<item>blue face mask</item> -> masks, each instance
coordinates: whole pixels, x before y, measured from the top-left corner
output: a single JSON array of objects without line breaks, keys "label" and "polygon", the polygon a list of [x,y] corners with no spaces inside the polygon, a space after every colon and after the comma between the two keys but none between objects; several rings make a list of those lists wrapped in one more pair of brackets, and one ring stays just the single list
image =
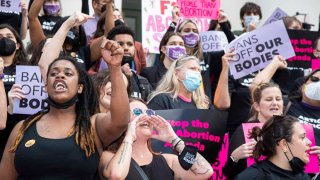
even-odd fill
[{"label": "blue face mask", "polygon": [[200,72],[196,71],[191,71],[189,70],[185,72],[185,79],[182,81],[184,85],[187,90],[187,91],[192,92],[196,90],[200,86],[201,82],[201,76]]}]

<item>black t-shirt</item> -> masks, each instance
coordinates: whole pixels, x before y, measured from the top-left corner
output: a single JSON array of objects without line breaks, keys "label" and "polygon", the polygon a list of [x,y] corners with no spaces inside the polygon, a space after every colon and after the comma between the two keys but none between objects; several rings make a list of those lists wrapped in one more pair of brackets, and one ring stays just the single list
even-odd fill
[{"label": "black t-shirt", "polygon": [[130,77],[132,90],[131,97],[140,98],[144,100],[146,102],[149,95],[152,91],[153,89],[152,87],[146,78],[143,77],[138,75],[134,72],[132,72],[133,74],[131,79]]},{"label": "black t-shirt", "polygon": [[314,129],[315,139],[317,145],[319,146],[320,144],[320,108],[318,107],[313,107],[304,103],[296,101],[294,101],[289,108],[287,114],[296,117],[300,122],[301,123],[309,124],[313,125]]},{"label": "black t-shirt", "polygon": [[46,36],[50,35],[54,35],[51,32],[51,31],[55,25],[57,21],[58,23],[58,21],[63,18],[59,16],[50,16],[44,15],[39,17],[39,20],[42,26],[43,31]]},{"label": "black t-shirt", "polygon": [[197,109],[196,104],[192,101],[193,102],[188,102],[180,98],[179,96],[175,99],[173,99],[171,94],[167,93],[163,93],[154,97],[148,104],[148,108],[155,110],[159,110],[176,109]]},{"label": "black t-shirt", "polygon": [[140,75],[146,78],[150,83],[153,89],[156,89],[157,86],[159,81],[160,81],[163,76],[167,71],[166,67],[164,66],[163,62],[160,62],[160,63],[154,66],[145,68],[143,69],[142,70]]},{"label": "black t-shirt", "polygon": [[[247,159],[241,159],[236,163],[234,163],[230,157],[233,151],[239,147],[243,144],[246,143],[243,131],[243,128],[241,124],[236,130],[230,139],[229,143],[228,154],[228,159],[226,164],[224,168],[223,166],[223,172],[226,177],[228,177],[228,179],[234,179],[236,175],[240,174],[241,172],[247,168]],[[259,120],[256,120],[252,121],[247,122],[249,123],[260,123],[260,121]]]},{"label": "black t-shirt", "polygon": [[0,24],[8,24],[14,28],[17,32],[19,35],[20,33],[22,21],[22,14],[20,13],[14,12],[0,11]]},{"label": "black t-shirt", "polygon": [[254,164],[248,168],[240,174],[234,179],[239,180],[266,180],[264,179],[271,180],[279,180],[283,179],[298,180],[308,180],[310,179],[308,175],[306,173],[302,172],[297,174],[293,174],[292,171],[285,170],[280,168],[269,161],[267,159],[256,164]]},{"label": "black t-shirt", "polygon": [[91,53],[90,46],[88,45],[85,46],[80,48],[77,53],[71,52],[72,53],[61,52],[60,55],[63,56],[70,56],[76,59],[77,64],[79,65],[82,70],[87,71],[91,68],[92,64],[91,59]]},{"label": "black t-shirt", "polygon": [[12,86],[15,82],[16,73],[15,70],[15,66],[13,65],[9,65],[11,66],[4,67],[4,78],[3,80],[6,93],[9,92]]}]

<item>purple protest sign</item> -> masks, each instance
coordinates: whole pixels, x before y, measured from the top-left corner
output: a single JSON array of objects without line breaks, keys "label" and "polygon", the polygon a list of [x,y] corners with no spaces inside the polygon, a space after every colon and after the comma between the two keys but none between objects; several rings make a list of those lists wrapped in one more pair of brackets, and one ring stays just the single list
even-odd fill
[{"label": "purple protest sign", "polygon": [[264,25],[266,25],[276,21],[281,20],[285,17],[289,15],[282,10],[283,9],[277,8],[272,14],[266,21]]},{"label": "purple protest sign", "polygon": [[0,11],[18,12],[21,12],[20,0],[7,0],[5,1],[1,1],[0,6]]},{"label": "purple protest sign", "polygon": [[276,22],[266,25],[260,28],[245,34],[239,37],[226,46],[225,52],[229,52],[232,48],[236,54],[233,60],[234,61],[230,61],[230,71],[234,78],[238,79],[252,73],[264,68],[269,64],[275,55],[280,55],[287,59],[291,57],[295,56],[295,54],[283,21],[276,21]]},{"label": "purple protest sign", "polygon": [[220,6],[220,0],[177,0],[177,3],[180,9],[181,16],[187,18],[203,18],[218,19],[218,17]]},{"label": "purple protest sign", "polygon": [[34,114],[48,106],[45,100],[47,97],[47,95],[43,81],[41,77],[40,68],[37,66],[22,66],[18,65],[17,67],[16,65],[16,82],[14,83],[21,85],[22,89],[23,90],[25,94],[25,98],[21,100],[15,98],[14,101],[13,109],[13,113],[18,114]]},{"label": "purple protest sign", "polygon": [[[309,162],[305,167],[305,172],[308,173],[315,173],[319,172],[319,162],[317,154],[311,154],[309,157],[310,161]],[[249,133],[252,129],[252,128],[257,126],[261,128],[262,128],[263,124],[264,123],[242,123],[243,131],[246,143],[251,141],[253,140],[249,139]],[[313,126],[309,124],[302,124],[306,132],[306,136],[311,142],[311,146],[315,146],[316,145],[315,142]],[[247,165],[248,167],[255,163],[253,158],[247,158]],[[265,157],[263,157],[258,160],[262,160],[266,158]]]}]

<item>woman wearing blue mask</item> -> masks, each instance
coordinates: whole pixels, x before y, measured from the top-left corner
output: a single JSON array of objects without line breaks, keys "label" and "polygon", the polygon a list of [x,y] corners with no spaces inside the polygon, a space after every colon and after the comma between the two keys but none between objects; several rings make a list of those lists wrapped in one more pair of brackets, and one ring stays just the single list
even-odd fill
[{"label": "woman wearing blue mask", "polygon": [[185,57],[186,55],[186,50],[183,38],[181,34],[173,32],[169,32],[165,34],[160,43],[160,60],[159,65],[155,66],[149,67],[142,69],[141,76],[146,77],[154,89],[156,89],[158,83],[170,67],[172,63],[181,57]]},{"label": "woman wearing blue mask", "polygon": [[202,81],[201,76],[200,70],[199,61],[196,57],[192,56],[188,56],[174,61],[166,73],[161,80],[157,88],[150,96],[148,103],[148,107],[155,110],[174,109],[209,109],[209,103],[201,87],[200,86]]}]

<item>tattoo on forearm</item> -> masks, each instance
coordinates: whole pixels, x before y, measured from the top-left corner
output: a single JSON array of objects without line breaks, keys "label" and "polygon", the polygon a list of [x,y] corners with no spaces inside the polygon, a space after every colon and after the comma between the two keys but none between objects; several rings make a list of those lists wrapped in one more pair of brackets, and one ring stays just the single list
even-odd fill
[{"label": "tattoo on forearm", "polygon": [[123,142],[124,144],[123,149],[121,151],[120,160],[119,158],[118,164],[122,164],[123,163],[125,159],[128,146],[128,144],[131,144],[127,142]]},{"label": "tattoo on forearm", "polygon": [[191,166],[191,171],[196,175],[200,175],[208,173],[212,167],[208,167],[208,164],[204,158],[198,153],[195,161],[192,167]]}]

